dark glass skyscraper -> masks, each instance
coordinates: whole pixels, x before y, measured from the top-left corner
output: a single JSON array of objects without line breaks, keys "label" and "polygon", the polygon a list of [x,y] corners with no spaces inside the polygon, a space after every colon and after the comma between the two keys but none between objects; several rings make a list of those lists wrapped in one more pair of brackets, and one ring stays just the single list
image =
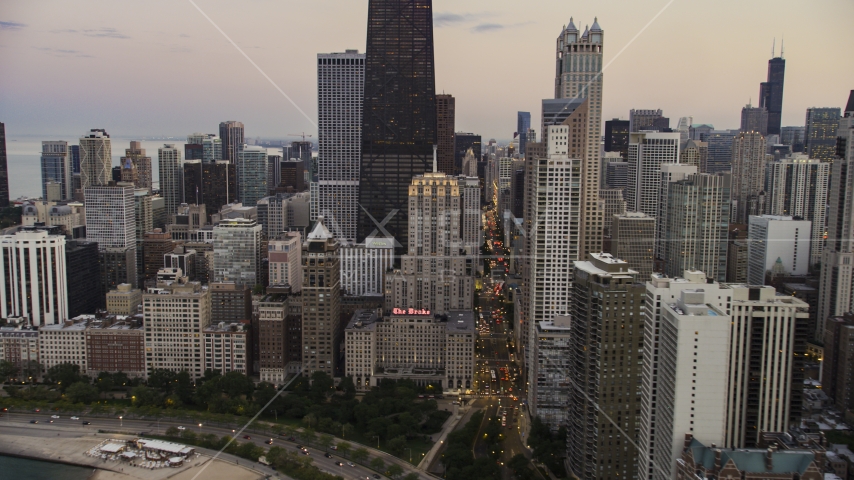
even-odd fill
[{"label": "dark glass skyscraper", "polygon": [[620,152],[624,162],[628,160],[628,151],[630,127],[630,121],[617,119],[616,118],[605,122],[604,146],[605,152]]},{"label": "dark glass skyscraper", "polygon": [[767,133],[770,135],[779,135],[781,132],[781,117],[783,98],[783,91],[785,68],[785,61],[782,57],[783,53],[781,48],[781,56],[769,60],[768,67],[767,81],[760,84],[760,108],[765,107],[768,113]]},{"label": "dark glass skyscraper", "polygon": [[517,114],[517,129],[516,133],[518,134],[519,142],[519,154],[524,155],[526,151],[527,137],[528,131],[531,127],[531,116],[530,112],[525,112],[519,111]]},{"label": "dark glass skyscraper", "polygon": [[403,245],[407,244],[408,214],[408,189],[413,176],[432,170],[433,148],[437,143],[432,0],[370,0],[369,5],[363,110],[362,155],[360,178],[358,240],[363,240],[372,234],[381,235],[386,231],[396,239],[398,253],[403,253]]},{"label": "dark glass skyscraper", "polygon": [[0,121],[0,208],[4,208],[9,206],[9,192],[8,175],[7,160],[5,136],[5,124]]}]

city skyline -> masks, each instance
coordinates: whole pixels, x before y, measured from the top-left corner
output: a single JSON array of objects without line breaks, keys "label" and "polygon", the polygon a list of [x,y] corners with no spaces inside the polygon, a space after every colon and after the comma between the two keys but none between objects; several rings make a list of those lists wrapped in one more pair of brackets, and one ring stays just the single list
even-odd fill
[{"label": "city skyline", "polygon": [[[324,1],[286,6],[256,1],[234,13],[218,2],[196,3],[308,116],[303,116],[189,3],[173,5],[153,1],[143,7],[103,5],[80,1],[37,10],[22,2],[11,2],[0,20],[0,57],[9,68],[0,73],[4,88],[0,102],[9,135],[70,135],[99,125],[119,136],[185,135],[210,123],[210,119],[239,118],[247,125],[247,137],[285,137],[290,131],[315,131],[316,115],[315,55],[353,48],[365,52],[366,2],[341,3]],[[608,63],[602,119],[627,118],[630,108],[662,108],[671,119],[693,114],[695,121],[729,129],[738,126],[739,108],[751,100],[759,104],[759,83],[765,80],[773,42],[784,43],[788,66],[782,125],[800,125],[808,107],[837,107],[853,66],[832,59],[845,57],[844,42],[830,42],[816,55],[807,39],[810,24],[822,24],[824,29],[844,31],[845,10],[854,14],[854,6],[841,2],[815,7],[794,2],[785,9],[769,2],[704,10],[704,22],[694,22],[696,8],[690,4],[622,5],[607,3],[571,12],[557,1],[544,1],[521,11],[479,0],[471,0],[463,8],[441,0],[434,4],[437,91],[457,97],[457,131],[478,131],[486,138],[512,138],[517,111],[531,111],[536,118],[538,104],[553,88],[548,79],[555,60],[549,52],[556,35],[572,14],[579,29],[591,24],[596,15],[609,35]],[[460,54],[459,45],[466,45],[466,51],[501,52],[501,58],[514,58],[519,71],[531,74],[484,83],[462,73],[489,61]],[[325,28],[308,27],[313,22],[288,22],[288,33],[282,41],[281,17],[323,17]],[[666,44],[673,61],[648,63],[643,52]],[[146,75],[172,65],[198,73],[191,75]],[[123,115],[125,98],[134,97],[138,115]],[[823,89],[809,88],[814,71],[823,71]],[[741,33],[731,40],[719,34],[720,24]],[[169,108],[192,114],[162,117]],[[60,78],[47,73],[58,67],[67,73]],[[631,41],[661,9],[661,13],[633,42]],[[634,74],[644,67],[655,71],[651,75]],[[222,62],[230,62],[235,68],[221,69]],[[228,96],[217,96],[222,91],[237,92]],[[732,57],[736,42],[740,56]],[[734,7],[745,14],[732,16]],[[700,70],[704,75],[685,77]],[[757,25],[757,15],[766,20]],[[288,42],[291,35],[300,42]]]}]

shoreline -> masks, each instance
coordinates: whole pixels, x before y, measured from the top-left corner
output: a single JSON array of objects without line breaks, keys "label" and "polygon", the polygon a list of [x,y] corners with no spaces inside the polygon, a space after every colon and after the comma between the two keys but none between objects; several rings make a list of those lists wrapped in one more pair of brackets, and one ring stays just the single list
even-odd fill
[{"label": "shoreline", "polygon": [[115,473],[123,473],[112,470],[96,467],[91,465],[47,457],[24,454],[13,452],[4,451],[2,443],[0,445],[0,456],[5,456],[14,458],[18,458],[42,462],[78,467],[92,470],[92,471],[87,478],[95,478],[95,475],[100,471],[109,471]]}]

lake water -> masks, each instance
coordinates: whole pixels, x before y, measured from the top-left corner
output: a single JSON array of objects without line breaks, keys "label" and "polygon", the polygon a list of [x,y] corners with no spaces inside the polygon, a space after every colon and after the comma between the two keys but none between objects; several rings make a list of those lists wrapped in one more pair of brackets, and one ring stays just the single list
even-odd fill
[{"label": "lake water", "polygon": [[[42,191],[40,161],[42,141],[57,140],[67,141],[71,145],[78,145],[79,138],[48,137],[36,139],[30,136],[26,137],[15,137],[7,136],[6,140],[8,173],[9,177],[10,199],[15,199],[21,196],[26,196],[36,198],[40,197]],[[153,181],[157,184],[159,177],[157,150],[165,144],[173,144],[183,153],[185,140],[141,140],[142,148],[146,149],[146,154],[152,158],[152,171]],[[113,137],[111,141],[113,166],[118,166],[121,158],[133,138],[119,138]]]},{"label": "lake water", "polygon": [[0,470],[2,478],[26,480],[52,480],[56,479],[71,480],[83,480],[87,479],[91,476],[93,469],[39,461],[14,457],[9,457],[0,455]]}]

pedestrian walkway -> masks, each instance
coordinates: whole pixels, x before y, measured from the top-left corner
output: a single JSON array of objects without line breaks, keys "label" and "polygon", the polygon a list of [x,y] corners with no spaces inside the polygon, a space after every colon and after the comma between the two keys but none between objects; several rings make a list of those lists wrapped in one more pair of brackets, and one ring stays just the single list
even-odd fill
[{"label": "pedestrian walkway", "polygon": [[426,454],[417,467],[420,470],[427,472],[433,462],[435,457],[442,448],[447,437],[458,425],[466,423],[474,412],[480,410],[475,408],[470,402],[468,406],[460,408],[461,414],[457,415],[452,415],[445,423],[439,435],[430,451]]}]

